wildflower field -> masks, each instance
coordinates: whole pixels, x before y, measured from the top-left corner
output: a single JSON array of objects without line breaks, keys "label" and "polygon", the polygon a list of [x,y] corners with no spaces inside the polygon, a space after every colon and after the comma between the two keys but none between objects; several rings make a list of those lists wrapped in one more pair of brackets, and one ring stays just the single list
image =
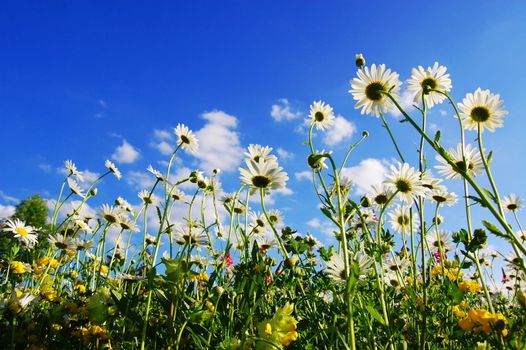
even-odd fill
[{"label": "wildflower field", "polygon": [[[120,181],[122,172],[108,159],[102,174],[85,187],[82,173],[70,159],[64,162],[65,175],[41,227],[33,222],[31,213],[21,210],[0,224],[0,343],[3,349],[410,349],[526,349],[526,233],[520,223],[521,198],[514,194],[502,194],[492,175],[492,152],[484,147],[483,138],[502,130],[507,112],[500,95],[478,88],[459,101],[451,99],[452,82],[445,66],[415,67],[404,84],[397,73],[382,64],[367,65],[362,55],[356,55],[356,75],[349,80],[349,104],[385,127],[385,137],[392,141],[394,161],[384,182],[372,187],[365,196],[354,196],[353,179],[342,175],[342,169],[352,161],[352,152],[368,140],[366,131],[342,153],[320,149],[316,138],[335,125],[335,112],[326,100],[311,103],[303,160],[312,177],[312,194],[319,199],[319,210],[330,222],[335,245],[322,245],[316,236],[284,223],[283,213],[267,203],[270,194],[285,187],[289,176],[270,146],[251,144],[245,151],[236,192],[224,193],[220,180],[220,168],[206,174],[196,169],[179,178],[180,154],[197,152],[200,140],[187,126],[179,123],[173,131],[177,142],[163,169],[145,169],[154,184],[138,193],[142,205],[135,206],[114,192],[115,201],[101,205],[94,216],[82,210],[106,189],[100,181]],[[429,131],[428,110],[440,104],[452,111],[459,127],[449,138],[455,137],[458,146],[447,150],[441,143],[441,131]],[[397,107],[408,137],[414,141],[418,152],[405,155],[383,114]],[[464,224],[452,231],[444,229],[441,211],[451,205]],[[410,90],[416,108],[409,114],[400,104],[401,89]],[[453,194],[445,185],[458,182],[462,192]],[[487,250],[488,240],[499,241],[499,251]],[[117,240],[109,241],[108,233],[117,232]],[[72,208],[66,215],[59,215],[64,208]],[[428,166],[429,160],[437,160],[437,166]],[[191,183],[190,191],[180,188]]]}]

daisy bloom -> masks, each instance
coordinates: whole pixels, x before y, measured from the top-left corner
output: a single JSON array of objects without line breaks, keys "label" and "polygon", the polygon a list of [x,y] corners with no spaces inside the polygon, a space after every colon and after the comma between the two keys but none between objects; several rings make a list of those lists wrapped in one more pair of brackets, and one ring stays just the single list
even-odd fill
[{"label": "daisy bloom", "polygon": [[417,215],[411,215],[409,207],[404,205],[398,205],[388,213],[390,223],[393,230],[399,233],[408,233],[417,226]]},{"label": "daisy bloom", "polygon": [[117,223],[121,212],[119,208],[112,206],[107,205],[109,204],[103,204],[100,209],[102,217],[111,225]]},{"label": "daisy bloom", "polygon": [[185,193],[182,191],[176,188],[173,188],[170,193],[171,196],[173,200],[180,201],[184,200],[185,196]]},{"label": "daisy bloom", "polygon": [[435,189],[437,190],[432,190],[429,194],[429,198],[433,200],[435,202],[439,204],[445,204],[449,206],[450,206],[454,205],[457,201],[457,196],[455,193],[441,190],[439,189]]},{"label": "daisy bloom", "polygon": [[174,131],[178,137],[177,144],[187,151],[191,153],[195,153],[198,149],[199,146],[197,137],[194,134],[188,127],[183,124],[178,124]]},{"label": "daisy bloom", "polygon": [[507,211],[514,212],[521,209],[523,206],[523,199],[512,193],[506,197],[501,201],[502,207]]},{"label": "daisy bloom", "polygon": [[441,186],[442,179],[437,178],[433,177],[433,176],[430,170],[425,170],[425,171],[421,173],[421,179],[424,187],[428,188],[430,190],[438,190],[447,191],[447,190],[446,186],[442,185]]},{"label": "daisy bloom", "polygon": [[397,193],[401,200],[407,203],[411,203],[416,197],[425,195],[428,190],[424,185],[420,177],[420,172],[413,168],[407,163],[398,163],[398,167],[391,165],[391,174],[386,175],[387,180],[384,182],[390,189],[392,191]]},{"label": "daisy bloom", "polygon": [[481,90],[479,87],[474,94],[470,93],[467,94],[462,103],[459,103],[458,106],[461,112],[460,116],[464,124],[463,125],[466,130],[478,130],[479,125],[482,132],[485,129],[491,132],[503,126],[503,118],[509,113],[504,109],[503,102],[498,94],[493,94],[488,90]]},{"label": "daisy bloom", "polygon": [[76,194],[81,197],[84,198],[85,196],[80,186],[76,181],[71,178],[68,177],[67,180],[68,185],[73,193]]},{"label": "daisy bloom", "polygon": [[424,94],[427,105],[430,108],[437,104],[442,103],[446,97],[442,94],[438,92],[429,90],[438,90],[444,92],[448,92],[452,89],[451,79],[449,78],[449,74],[446,74],[447,68],[435,62],[433,66],[425,69],[421,66],[412,69],[412,77],[407,81],[409,85],[408,90],[414,93],[414,101],[418,103],[422,103],[422,94]]},{"label": "daisy bloom", "polygon": [[[472,176],[476,176],[483,172],[483,164],[480,152],[469,144],[464,147],[464,153],[462,150],[462,145],[458,143],[456,150],[450,148],[448,152],[452,160],[459,169],[466,172]],[[444,158],[437,154],[436,158],[442,165],[435,166],[439,173],[447,179],[462,179],[462,175],[447,162]],[[463,152],[465,157],[463,159]]]},{"label": "daisy bloom", "polygon": [[191,224],[186,224],[178,228],[175,233],[174,239],[178,244],[183,245],[187,244],[197,246],[204,246],[208,244],[208,236],[202,231],[195,227]]},{"label": "daisy bloom", "polygon": [[283,224],[283,216],[280,210],[276,209],[273,209],[268,211],[268,216],[269,220],[273,225],[278,226]]},{"label": "daisy bloom", "polygon": [[48,238],[48,242],[52,245],[61,250],[72,249],[73,249],[74,244],[71,238],[67,237],[64,236],[58,233]]},{"label": "daisy bloom", "polygon": [[356,110],[361,108],[361,114],[369,114],[374,116],[378,116],[383,112],[393,109],[393,102],[383,92],[389,92],[395,97],[398,95],[401,84],[398,74],[386,68],[384,64],[377,66],[374,64],[370,67],[365,67],[357,72],[358,76],[351,81],[351,90],[348,91],[353,95],[354,100],[358,101],[355,106]]},{"label": "daisy bloom", "polygon": [[115,205],[119,206],[121,208],[125,211],[128,212],[133,213],[133,209],[130,203],[125,199],[121,197],[118,197],[115,201]]},{"label": "daisy bloom", "polygon": [[382,207],[386,205],[390,205],[391,203],[392,202],[388,202],[391,198],[394,193],[394,192],[391,191],[390,187],[385,184],[381,184],[379,185],[372,185],[372,191],[368,196],[371,198],[374,205],[381,208]]},{"label": "daisy bloom", "polygon": [[[340,283],[344,283],[348,277],[345,272],[345,264],[343,254],[333,254],[331,258],[327,263],[326,272],[335,282]],[[349,253],[350,257],[350,266],[349,266],[351,273],[354,269],[353,266],[358,266],[359,276],[365,276],[371,271],[374,260],[364,253],[365,252],[360,251],[356,253]]]},{"label": "daisy bloom", "polygon": [[324,102],[320,100],[311,104],[310,108],[310,112],[308,121],[309,121],[311,125],[315,125],[318,130],[323,130],[327,129],[333,125],[335,118],[332,107]]},{"label": "daisy bloom", "polygon": [[92,230],[91,228],[84,220],[76,219],[74,222],[75,225],[82,230],[86,232],[91,232]]},{"label": "daisy bloom", "polygon": [[274,162],[266,162],[261,159],[258,162],[250,161],[245,162],[247,168],[239,168],[240,174],[241,174],[240,178],[242,182],[250,187],[251,194],[255,193],[258,190],[266,190],[284,188],[286,185],[286,181],[289,179],[287,173],[282,171],[283,169]]},{"label": "daisy bloom", "polygon": [[94,248],[94,244],[92,241],[88,241],[84,240],[85,241],[78,241],[74,242],[75,247],[77,251],[90,250],[88,249]]},{"label": "daisy bloom", "polygon": [[149,191],[145,189],[138,193],[138,197],[142,200],[144,204],[152,205],[156,205],[159,201],[157,197],[152,193]]},{"label": "daisy bloom", "polygon": [[426,241],[428,246],[431,251],[437,251],[442,250],[442,252],[446,252],[451,250],[451,246],[450,244],[451,238],[451,234],[445,231],[432,230],[431,232],[426,235]]},{"label": "daisy bloom", "polygon": [[79,181],[83,182],[84,180],[82,173],[79,171],[77,169],[76,165],[70,160],[66,160],[64,163],[65,168],[69,175],[75,176]]},{"label": "daisy bloom", "polygon": [[270,154],[273,148],[268,146],[262,146],[258,144],[250,144],[248,147],[248,152],[244,152],[245,156],[250,160],[257,162],[261,159],[268,162],[273,161],[277,162],[277,157],[273,155]]},{"label": "daisy bloom", "polygon": [[147,167],[147,171],[154,175],[158,181],[164,181],[164,177],[161,173],[161,172],[155,169],[150,165]]},{"label": "daisy bloom", "polygon": [[28,225],[26,226],[24,222],[18,219],[8,220],[6,222],[7,227],[6,231],[14,233],[14,237],[18,239],[24,246],[31,247],[38,242],[37,235],[33,233],[35,230],[33,227]]},{"label": "daisy bloom", "polygon": [[121,173],[114,163],[109,160],[106,160],[105,163],[105,167],[109,169],[115,176],[118,180],[120,180],[122,176]]},{"label": "daisy bloom", "polygon": [[321,150],[323,151],[316,151],[308,157],[307,161],[310,168],[318,171],[322,169],[326,169],[329,167],[325,164],[325,160],[328,158],[324,156],[323,157],[320,155],[328,154],[326,153],[331,154],[332,152],[333,151],[325,152],[325,150]]}]

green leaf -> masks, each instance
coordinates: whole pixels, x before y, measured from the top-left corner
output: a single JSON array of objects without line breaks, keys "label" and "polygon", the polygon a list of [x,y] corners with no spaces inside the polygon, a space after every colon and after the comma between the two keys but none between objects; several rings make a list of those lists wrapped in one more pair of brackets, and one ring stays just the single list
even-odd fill
[{"label": "green leaf", "polygon": [[485,227],[492,233],[498,236],[502,237],[506,237],[506,235],[501,231],[493,224],[485,220],[482,221],[482,222]]},{"label": "green leaf", "polygon": [[439,129],[435,134],[434,138],[434,142],[437,143],[438,143],[439,139],[440,141],[441,133]]},{"label": "green leaf", "polygon": [[366,305],[366,308],[373,318],[375,319],[383,325],[386,326],[386,325],[385,321],[381,315],[375,308],[370,305]]}]

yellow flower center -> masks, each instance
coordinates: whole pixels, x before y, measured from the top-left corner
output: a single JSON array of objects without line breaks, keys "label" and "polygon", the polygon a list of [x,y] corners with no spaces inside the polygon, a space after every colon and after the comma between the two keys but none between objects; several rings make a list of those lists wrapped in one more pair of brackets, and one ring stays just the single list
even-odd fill
[{"label": "yellow flower center", "polygon": [[16,231],[19,235],[24,237],[28,235],[29,234],[27,230],[23,227],[18,227],[17,226]]}]

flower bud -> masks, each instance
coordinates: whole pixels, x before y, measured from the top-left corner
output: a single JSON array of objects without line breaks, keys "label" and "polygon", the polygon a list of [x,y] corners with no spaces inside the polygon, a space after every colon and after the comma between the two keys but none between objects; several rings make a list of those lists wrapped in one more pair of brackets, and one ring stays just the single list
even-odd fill
[{"label": "flower bud", "polygon": [[355,63],[358,68],[363,68],[361,67],[365,66],[365,59],[363,55],[361,54],[356,54]]}]

